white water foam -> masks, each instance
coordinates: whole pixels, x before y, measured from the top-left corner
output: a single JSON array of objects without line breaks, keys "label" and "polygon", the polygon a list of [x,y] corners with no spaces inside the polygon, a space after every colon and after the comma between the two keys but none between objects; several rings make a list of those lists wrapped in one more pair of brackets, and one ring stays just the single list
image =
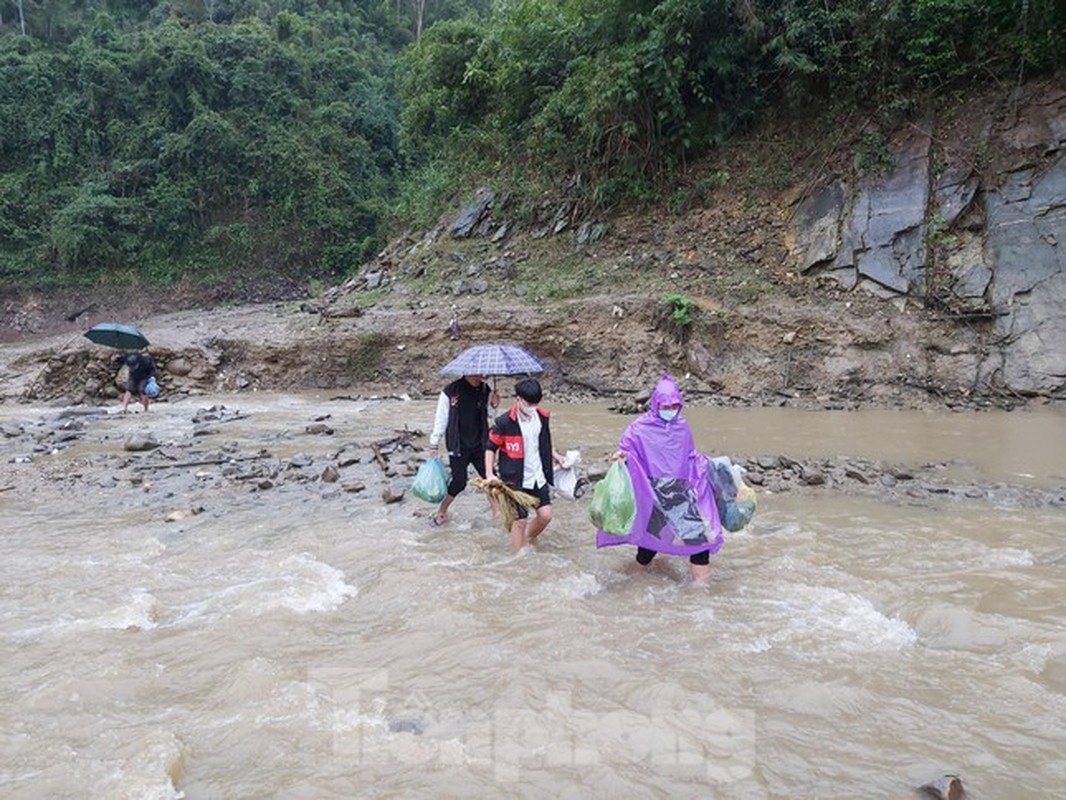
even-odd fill
[{"label": "white water foam", "polygon": [[157,730],[148,732],[142,741],[121,741],[121,731],[108,735],[109,756],[78,760],[74,766],[75,771],[86,773],[82,777],[93,796],[141,800],[181,800],[186,794],[176,788],[183,776],[185,768],[185,747],[172,732]]},{"label": "white water foam", "polygon": [[163,613],[161,604],[155,596],[143,588],[134,590],[128,601],[118,606],[88,617],[61,618],[43,625],[38,625],[11,632],[10,636],[14,639],[27,639],[49,634],[62,635],[82,632],[86,630],[125,630],[132,631],[153,629],[159,626]]},{"label": "white water foam", "polygon": [[[478,763],[487,767],[488,760],[476,758],[471,754],[469,744],[462,735],[438,736],[391,730],[382,702],[374,702],[371,709],[337,708],[334,713],[332,726],[334,754],[356,756],[368,763],[382,767],[388,765],[411,767],[420,765],[437,768]],[[479,741],[488,741],[486,730],[475,730]]]},{"label": "white water foam", "polygon": [[[184,624],[206,619],[221,619],[237,614],[264,615],[279,610],[286,610],[299,614],[330,612],[358,593],[357,588],[346,581],[346,576],[341,570],[317,560],[307,553],[292,554],[275,562],[268,553],[247,556],[236,570],[232,569],[199,579],[199,586],[208,592],[207,598],[176,608],[176,623]],[[227,563],[219,566],[224,569],[233,565]]]},{"label": "white water foam", "polygon": [[767,639],[774,644],[796,643],[799,652],[816,653],[827,650],[853,652],[900,649],[914,645],[919,637],[905,621],[887,616],[875,608],[871,601],[860,595],[825,586],[792,585],[781,587],[780,595],[786,599],[773,601],[766,617],[778,625],[785,621],[778,631],[767,634]]},{"label": "white water foam", "polygon": [[1035,563],[1033,555],[1029,550],[1012,548],[998,548],[989,551],[982,556],[979,561],[980,566],[988,568],[1002,568],[1020,566],[1031,566]]},{"label": "white water foam", "polygon": [[1023,669],[1037,675],[1043,672],[1049,663],[1056,655],[1056,647],[1050,643],[1029,643],[1023,645],[1020,650],[1015,653],[1012,660]]},{"label": "white water foam", "polygon": [[144,589],[136,589],[128,603],[85,622],[85,626],[106,629],[129,630],[146,630],[156,628],[162,613],[160,604],[154,595]]},{"label": "white water foam", "polygon": [[595,575],[583,572],[573,575],[565,576],[557,580],[541,582],[535,592],[535,597],[566,601],[580,599],[593,596],[599,593],[603,587]]},{"label": "white water foam", "polygon": [[232,594],[245,594],[235,605],[235,609],[258,615],[279,609],[285,609],[301,614],[316,612],[328,612],[338,607],[349,598],[357,594],[357,589],[346,582],[344,572],[317,560],[305,553],[289,556],[278,562],[272,574],[233,588]]}]

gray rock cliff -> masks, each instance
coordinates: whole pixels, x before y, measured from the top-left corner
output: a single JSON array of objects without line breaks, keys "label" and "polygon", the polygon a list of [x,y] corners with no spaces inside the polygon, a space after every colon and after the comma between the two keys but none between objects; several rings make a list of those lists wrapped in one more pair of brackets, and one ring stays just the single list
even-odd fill
[{"label": "gray rock cliff", "polygon": [[[908,126],[890,144],[891,166],[884,174],[855,179],[831,176],[799,202],[787,239],[796,267],[805,274],[829,274],[844,291],[866,291],[883,298],[919,302],[957,320],[973,344],[970,357],[956,359],[957,379],[1029,396],[1062,396],[1066,391],[1066,117],[1066,88],[1054,83],[1013,98],[1009,106],[987,119],[939,131],[935,123]],[[982,151],[992,150],[1003,155],[987,164]]]}]

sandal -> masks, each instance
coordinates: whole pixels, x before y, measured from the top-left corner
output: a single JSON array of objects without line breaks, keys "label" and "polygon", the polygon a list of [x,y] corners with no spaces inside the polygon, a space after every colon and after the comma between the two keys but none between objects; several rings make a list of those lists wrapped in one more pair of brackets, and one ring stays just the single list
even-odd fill
[{"label": "sandal", "polygon": [[440,527],[444,525],[447,519],[445,515],[437,514],[430,518],[431,525],[435,527]]}]

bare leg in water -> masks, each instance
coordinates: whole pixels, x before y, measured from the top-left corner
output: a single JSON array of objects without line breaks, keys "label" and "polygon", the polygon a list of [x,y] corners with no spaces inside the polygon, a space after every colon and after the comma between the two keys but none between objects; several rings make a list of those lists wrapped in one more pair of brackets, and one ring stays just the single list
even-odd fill
[{"label": "bare leg in water", "polygon": [[516,552],[533,543],[550,522],[552,517],[550,505],[540,507],[531,512],[527,518],[520,518],[515,520],[511,527],[511,542],[512,552]]},{"label": "bare leg in water", "polygon": [[434,524],[439,526],[445,523],[447,516],[447,512],[450,506],[454,502],[455,497],[451,495],[447,495],[441,503],[434,517]]},{"label": "bare leg in water", "polygon": [[[711,571],[708,555],[704,554],[691,557],[702,561],[707,558],[707,563],[698,563],[690,560],[690,569],[691,583],[695,586],[709,586]],[[651,563],[657,553],[647,548],[638,547],[636,558],[631,564],[628,570],[631,573],[640,573],[648,571]]]},{"label": "bare leg in water", "polygon": [[527,521],[526,535],[529,543],[534,542],[552,520],[552,510],[550,505],[542,505],[536,509],[531,514]]},{"label": "bare leg in water", "polygon": [[709,564],[700,565],[694,564],[690,564],[691,582],[696,586],[705,586],[709,585],[711,569]]}]

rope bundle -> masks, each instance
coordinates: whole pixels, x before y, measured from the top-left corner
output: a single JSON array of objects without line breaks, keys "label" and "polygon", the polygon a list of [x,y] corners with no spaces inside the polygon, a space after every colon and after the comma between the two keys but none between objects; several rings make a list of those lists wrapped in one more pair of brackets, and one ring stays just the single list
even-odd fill
[{"label": "rope bundle", "polygon": [[505,531],[510,531],[511,527],[517,516],[517,508],[522,507],[528,510],[536,509],[539,505],[539,499],[525,492],[511,488],[498,478],[487,480],[478,477],[470,479],[471,484],[497,502],[500,508],[502,525]]}]

